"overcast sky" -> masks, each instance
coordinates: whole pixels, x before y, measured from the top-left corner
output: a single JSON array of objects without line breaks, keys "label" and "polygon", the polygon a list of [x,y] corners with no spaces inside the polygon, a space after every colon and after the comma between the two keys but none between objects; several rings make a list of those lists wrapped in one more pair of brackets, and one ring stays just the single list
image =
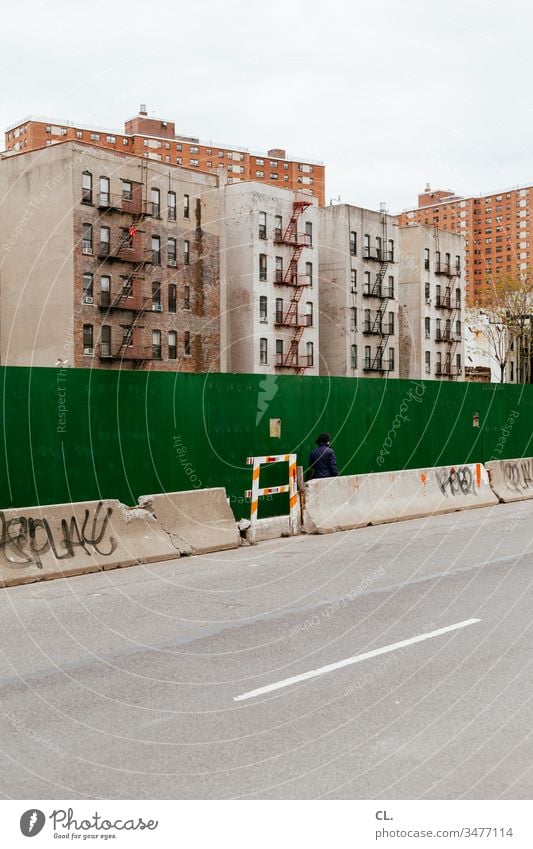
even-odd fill
[{"label": "overcast sky", "polygon": [[461,194],[474,194],[533,181],[532,35],[533,10],[527,0],[442,0],[375,0],[325,3],[321,0],[252,2],[203,0],[146,2],[115,0],[49,0],[45,3],[28,0],[3,6],[2,91],[0,110],[2,128],[30,114],[118,128],[146,102],[150,115],[176,121],[176,132],[262,151],[274,146],[286,147],[288,154],[322,160],[327,166],[327,198],[341,196],[342,201],[375,208],[384,200],[392,213],[416,204],[416,196],[428,180],[434,188],[450,188]]}]

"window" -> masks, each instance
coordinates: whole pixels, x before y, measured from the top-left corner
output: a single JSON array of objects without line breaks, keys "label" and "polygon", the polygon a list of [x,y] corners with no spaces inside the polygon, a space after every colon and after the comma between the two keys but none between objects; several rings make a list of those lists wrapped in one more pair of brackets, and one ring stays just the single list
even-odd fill
[{"label": "window", "polygon": [[351,368],[353,369],[357,369],[357,346],[352,344],[351,349]]},{"label": "window", "polygon": [[371,287],[370,280],[370,272],[365,270],[364,275],[364,294],[370,294]]},{"label": "window", "polygon": [[184,287],[184,309],[189,310],[191,309],[190,292],[190,285],[189,287],[188,285]]},{"label": "window", "polygon": [[442,355],[440,351],[436,353],[436,373],[440,375],[442,368]]},{"label": "window", "polygon": [[378,236],[376,236],[376,257],[381,260],[382,258],[382,238]]},{"label": "window", "polygon": [[106,226],[100,226],[100,254],[103,256],[107,256],[110,252],[110,228]]},{"label": "window", "polygon": [[429,340],[431,333],[431,319],[427,316],[424,321],[425,327],[425,338]]},{"label": "window", "polygon": [[82,203],[92,204],[92,173],[85,171],[82,175]]},{"label": "window", "polygon": [[368,234],[364,234],[363,251],[363,256],[365,257],[369,257],[370,255],[370,235]]},{"label": "window", "polygon": [[100,139],[100,135],[96,133],[91,133],[90,136],[90,140],[93,141],[99,141]]},{"label": "window", "polygon": [[394,240],[389,238],[388,243],[388,257],[389,261],[394,262]]},{"label": "window", "polygon": [[461,268],[460,255],[456,255],[455,260],[455,267],[456,273],[460,273]]},{"label": "window", "polygon": [[357,270],[355,269],[351,269],[350,274],[350,280],[351,292],[352,294],[356,294],[357,290]]},{"label": "window", "polygon": [[123,336],[123,346],[128,347],[132,346],[133,342],[133,326],[122,326]]},{"label": "window", "polygon": [[107,357],[111,356],[111,326],[107,325],[103,325],[101,329],[101,357]]},{"label": "window", "polygon": [[174,221],[176,220],[176,193],[170,190],[167,194],[167,201],[168,219]]},{"label": "window", "polygon": [[190,333],[189,331],[185,331],[184,336],[184,355],[186,356],[190,356],[191,354],[191,350]]},{"label": "window", "polygon": [[160,217],[160,190],[157,188],[151,188],[151,212],[153,217],[158,218]]},{"label": "window", "polygon": [[305,224],[305,228],[306,242],[308,246],[312,246],[313,227],[312,222],[306,222]]},{"label": "window", "polygon": [[152,330],[152,358],[157,360],[161,360],[161,331],[156,329],[157,330]]},{"label": "window", "polygon": [[168,238],[167,248],[168,266],[176,266],[176,238]]},{"label": "window", "polygon": [[277,298],[275,302],[275,323],[280,325],[283,321],[283,298]]},{"label": "window", "polygon": [[357,234],[355,231],[351,231],[350,236],[350,254],[354,256],[357,254]]},{"label": "window", "polygon": [[267,254],[259,254],[259,281],[267,281]]},{"label": "window", "polygon": [[83,303],[93,303],[93,275],[90,273],[83,273]]},{"label": "window", "polygon": [[424,252],[424,269],[429,270],[430,266],[430,249],[425,247]]},{"label": "window", "polygon": [[313,286],[313,263],[311,262],[306,262],[305,269],[306,267],[305,275],[306,273],[306,281],[309,286]]},{"label": "window", "polygon": [[277,173],[271,173],[270,175],[270,179],[275,181],[279,179],[279,177]]},{"label": "window", "polygon": [[184,264],[189,266],[190,262],[190,244],[188,240],[184,240]]},{"label": "window", "polygon": [[161,265],[160,237],[159,236],[151,236],[152,265]]},{"label": "window", "polygon": [[106,205],[110,203],[110,178],[101,175],[99,182],[99,201],[101,205]]},{"label": "window", "polygon": [[256,170],[255,175],[256,177],[260,177],[260,178],[264,177],[264,171],[260,170]]},{"label": "window", "polygon": [[131,201],[133,198],[133,187],[131,181],[122,180],[122,199],[124,200]]},{"label": "window", "polygon": [[425,351],[425,373],[430,373],[431,369],[431,352],[429,351]]},{"label": "window", "polygon": [[388,319],[389,317],[388,326],[388,334],[390,335],[394,335],[394,331],[395,317],[394,312],[389,312],[389,314]]},{"label": "window", "polygon": [[177,359],[177,335],[176,331],[168,331],[168,359]]},{"label": "window", "polygon": [[457,322],[456,320],[455,331],[455,336],[456,340],[460,340],[461,338],[461,333],[462,329],[460,320],[458,320]]},{"label": "window", "polygon": [[275,220],[274,239],[278,241],[282,238],[282,215],[275,215]]},{"label": "window", "polygon": [[259,165],[264,166],[264,160],[259,158],[256,158],[256,165]]},{"label": "window", "polygon": [[92,355],[94,351],[93,344],[93,324],[83,324],[83,350],[84,355]]},{"label": "window", "polygon": [[168,311],[171,313],[176,313],[177,301],[177,289],[175,284],[169,284],[168,289]]},{"label": "window", "polygon": [[312,326],[313,324],[313,303],[311,302],[307,302],[306,305],[306,314],[307,326]]},{"label": "window", "polygon": [[283,339],[276,339],[275,343],[276,363],[278,365],[283,365]]},{"label": "window", "polygon": [[267,338],[261,338],[260,341],[260,352],[259,350],[260,355],[259,360],[261,365],[267,365]]},{"label": "window", "polygon": [[283,282],[283,257],[277,256],[275,258],[275,283],[279,283]]},{"label": "window", "polygon": [[152,284],[152,310],[158,312],[162,311],[161,296],[161,287],[160,282],[155,282],[155,280]]},{"label": "window", "polygon": [[108,307],[110,304],[110,288],[111,278],[108,276],[102,276],[100,280],[100,305],[103,307]]},{"label": "window", "polygon": [[369,332],[371,328],[371,312],[368,308],[364,310],[364,332]]},{"label": "window", "polygon": [[314,364],[314,346],[313,342],[307,342],[306,348],[307,360],[307,365],[312,367]]},{"label": "window", "polygon": [[259,314],[260,322],[265,323],[267,322],[267,296],[260,296],[259,301]]},{"label": "window", "polygon": [[266,212],[259,212],[259,220],[258,237],[263,240],[267,238],[266,231]]},{"label": "window", "polygon": [[199,152],[199,148],[196,146],[190,146],[190,153],[193,154],[198,154]]},{"label": "window", "polygon": [[440,340],[441,338],[441,319],[439,318],[435,320],[436,330],[436,340]]},{"label": "window", "polygon": [[461,292],[460,288],[456,288],[455,292],[456,306],[457,307],[459,308],[461,304]]},{"label": "window", "polygon": [[369,346],[365,346],[364,361],[364,368],[369,369],[371,365],[371,347]]},{"label": "window", "polygon": [[189,218],[190,216],[190,198],[188,194],[184,194],[183,203],[183,212],[184,218]]},{"label": "window", "polygon": [[76,138],[79,139],[83,139],[83,132],[81,131],[76,131]]},{"label": "window", "polygon": [[394,296],[394,277],[389,275],[388,280],[388,297],[393,298]]},{"label": "window", "polygon": [[194,167],[199,167],[199,160],[195,159],[190,159],[190,165]]},{"label": "window", "polygon": [[427,282],[425,284],[425,298],[426,302],[429,302],[430,300],[430,284],[431,283]]},{"label": "window", "polygon": [[389,371],[393,371],[395,367],[395,349],[390,347],[388,351],[389,355],[389,363],[388,365]]}]

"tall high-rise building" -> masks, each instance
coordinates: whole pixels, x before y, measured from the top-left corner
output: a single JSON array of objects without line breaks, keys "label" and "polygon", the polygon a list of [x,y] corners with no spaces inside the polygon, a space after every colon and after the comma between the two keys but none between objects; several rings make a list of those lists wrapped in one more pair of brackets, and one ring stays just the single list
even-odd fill
[{"label": "tall high-rise building", "polygon": [[10,126],[5,134],[6,154],[23,153],[68,141],[75,141],[144,158],[165,164],[175,165],[210,174],[225,173],[225,182],[230,183],[250,180],[296,191],[317,198],[319,205],[325,204],[325,168],[322,163],[288,156],[283,148],[273,148],[264,153],[254,153],[240,147],[204,141],[176,133],[174,122],[149,117],[145,105],[141,105],[139,114],[126,122],[123,131],[119,131],[30,116]]},{"label": "tall high-rise building", "polygon": [[431,225],[445,231],[459,233],[465,237],[465,265],[466,301],[469,306],[481,306],[486,302],[487,290],[492,280],[499,274],[515,274],[525,270],[531,265],[530,246],[530,229],[533,224],[530,217],[530,198],[533,205],[533,185],[495,192],[475,197],[460,197],[450,191],[432,190],[428,184],[425,191],[419,195],[417,208],[405,211],[398,216],[399,225],[404,226],[415,224]]}]

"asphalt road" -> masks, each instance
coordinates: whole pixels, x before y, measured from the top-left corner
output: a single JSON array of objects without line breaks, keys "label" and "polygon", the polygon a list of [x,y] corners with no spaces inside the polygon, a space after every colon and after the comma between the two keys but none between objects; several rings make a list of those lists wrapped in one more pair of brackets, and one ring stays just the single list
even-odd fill
[{"label": "asphalt road", "polygon": [[[0,792],[4,798],[33,799],[119,798],[175,798],[530,799],[533,789],[532,635],[533,501],[329,535],[279,540],[228,552],[0,590],[0,717],[1,721]],[[312,677],[298,677],[312,670],[321,670]],[[434,634],[455,624],[455,630]]]}]

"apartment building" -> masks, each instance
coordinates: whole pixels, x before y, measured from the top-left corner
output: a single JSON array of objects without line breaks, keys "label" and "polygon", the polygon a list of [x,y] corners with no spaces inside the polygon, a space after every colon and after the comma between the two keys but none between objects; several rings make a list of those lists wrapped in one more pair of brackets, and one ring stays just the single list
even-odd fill
[{"label": "apartment building", "polygon": [[396,219],[383,210],[379,212],[344,204],[328,206],[320,210],[319,279],[321,374],[358,377],[399,377],[398,336],[398,295],[399,269],[397,249],[398,228]]},{"label": "apartment building", "polygon": [[463,379],[465,362],[464,345],[464,239],[459,234],[443,231],[424,225],[399,227],[400,294],[399,347],[399,378],[459,380]]},{"label": "apartment building", "polygon": [[432,190],[428,184],[425,191],[418,196],[418,207],[399,214],[398,219],[400,226],[422,224],[436,227],[441,230],[459,233],[465,237],[465,255],[464,272],[466,301],[469,306],[482,306],[486,301],[487,288],[494,277],[500,273],[517,273],[531,266],[530,236],[533,224],[530,209],[533,204],[533,186],[526,186],[473,197],[460,197],[450,191]]},{"label": "apartment building", "polygon": [[0,160],[0,209],[3,237],[0,247],[0,356],[2,364],[51,366],[66,361],[76,367],[202,371],[224,369],[220,339],[220,314],[224,306],[219,267],[219,217],[216,177],[109,150],[70,141]]},{"label": "apartment building", "polygon": [[228,370],[234,372],[274,374],[296,374],[317,375],[319,371],[318,300],[318,251],[317,247],[318,215],[317,202],[307,196],[251,183],[226,185],[223,191],[223,218],[225,223],[221,246],[223,273],[227,282],[227,313],[222,322],[226,329]]},{"label": "apartment building", "polygon": [[197,138],[176,134],[174,122],[148,117],[146,106],[142,105],[139,114],[125,122],[123,132],[37,117],[29,117],[11,126],[5,134],[5,148],[8,155],[26,152],[70,141],[74,141],[143,158],[169,165],[177,165],[208,174],[224,173],[226,182],[254,181],[299,192],[317,198],[319,205],[325,204],[325,169],[323,164],[309,159],[289,158],[283,148],[273,148],[264,153],[253,153],[244,148],[201,141]]}]

